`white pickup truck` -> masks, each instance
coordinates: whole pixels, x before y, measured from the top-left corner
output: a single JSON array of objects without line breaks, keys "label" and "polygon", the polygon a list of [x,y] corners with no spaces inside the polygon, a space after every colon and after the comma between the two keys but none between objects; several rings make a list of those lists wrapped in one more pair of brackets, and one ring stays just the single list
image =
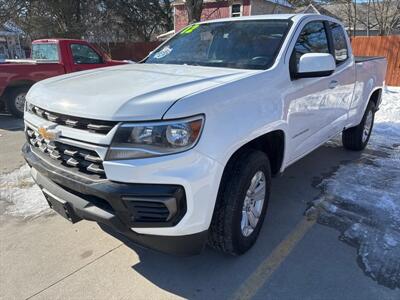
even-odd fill
[{"label": "white pickup truck", "polygon": [[141,63],[80,72],[47,79],[34,85],[28,93],[24,119],[27,142],[23,148],[24,155],[32,170],[32,174],[53,209],[72,222],[84,219],[98,222],[106,231],[114,232],[144,246],[169,253],[184,254],[198,254],[206,243],[226,253],[237,255],[244,253],[255,243],[265,218],[270,192],[271,178],[336,135],[342,133],[344,147],[351,150],[364,150],[370,136],[375,114],[380,104],[386,69],[385,58],[358,58],[353,56],[349,40],[341,23],[330,17],[308,14],[304,15],[270,15],[217,20],[190,25],[161,45]]}]

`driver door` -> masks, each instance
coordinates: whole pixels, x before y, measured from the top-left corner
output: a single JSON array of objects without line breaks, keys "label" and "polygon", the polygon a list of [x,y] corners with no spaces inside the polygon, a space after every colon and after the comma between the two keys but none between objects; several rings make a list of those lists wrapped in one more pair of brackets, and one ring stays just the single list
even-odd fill
[{"label": "driver door", "polygon": [[293,78],[293,75],[297,70],[299,60],[302,55],[308,53],[330,53],[328,30],[324,21],[317,20],[309,22],[302,28],[290,57],[290,70],[291,76],[290,87],[285,97],[285,101],[287,106],[288,134],[288,141],[291,150],[288,156],[288,165],[307,154],[329,138],[331,133],[332,112],[336,109],[334,101],[330,95],[332,91],[336,86],[335,75],[307,78]]},{"label": "driver door", "polygon": [[85,44],[75,43],[71,43],[69,49],[72,59],[72,72],[87,70],[97,68],[104,67],[106,66],[102,57],[94,49],[89,46]]}]

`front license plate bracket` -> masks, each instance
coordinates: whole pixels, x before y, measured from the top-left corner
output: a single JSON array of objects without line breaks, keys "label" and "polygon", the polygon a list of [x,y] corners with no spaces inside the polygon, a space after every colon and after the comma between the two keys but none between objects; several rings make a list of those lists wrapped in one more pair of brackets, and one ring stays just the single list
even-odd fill
[{"label": "front license plate bracket", "polygon": [[53,195],[46,190],[44,188],[42,191],[51,209],[52,209],[60,215],[71,222],[75,223],[79,221],[83,219],[78,216],[77,216],[70,203],[67,202]]}]

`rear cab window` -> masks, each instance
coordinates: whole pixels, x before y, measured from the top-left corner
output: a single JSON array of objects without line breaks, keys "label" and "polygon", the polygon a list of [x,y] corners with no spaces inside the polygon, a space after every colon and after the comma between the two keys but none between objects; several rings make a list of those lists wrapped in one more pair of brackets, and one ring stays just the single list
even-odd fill
[{"label": "rear cab window", "polygon": [[94,50],[90,47],[86,45],[80,44],[71,44],[70,46],[74,63],[77,64],[99,64],[103,63],[103,61],[100,55]]},{"label": "rear cab window", "polygon": [[348,50],[346,38],[344,31],[341,25],[338,24],[333,22],[329,22],[329,25],[331,30],[334,49],[334,55],[336,62],[337,65],[339,65],[346,61],[348,58]]},{"label": "rear cab window", "polygon": [[55,43],[47,43],[43,44],[33,44],[32,47],[31,58],[35,60],[48,61],[59,61],[59,56],[58,45]]}]

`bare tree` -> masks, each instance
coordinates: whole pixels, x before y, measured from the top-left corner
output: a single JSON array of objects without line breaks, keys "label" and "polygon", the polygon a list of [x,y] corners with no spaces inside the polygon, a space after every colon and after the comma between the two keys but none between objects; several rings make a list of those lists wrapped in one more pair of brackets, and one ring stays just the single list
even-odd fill
[{"label": "bare tree", "polygon": [[371,0],[368,0],[367,7],[367,19],[366,24],[367,36],[371,35],[370,34],[370,12]]},{"label": "bare tree", "polygon": [[337,2],[339,8],[341,3],[345,8],[346,21],[351,35],[355,35],[357,28],[357,24],[364,25],[367,35],[370,35],[370,29],[377,29],[379,35],[389,35],[395,30],[399,30],[400,20],[400,2],[397,0],[368,0],[368,2],[364,2],[355,0],[338,0],[340,1],[335,0],[331,2]]},{"label": "bare tree", "polygon": [[121,28],[130,40],[138,40],[149,41],[158,32],[171,29],[173,25],[172,18],[172,11],[171,2],[168,0],[161,1],[157,0],[152,1],[140,0],[107,0],[105,1],[107,9],[113,10],[115,16]]},{"label": "bare tree", "polygon": [[301,7],[305,7],[314,2],[311,0],[288,0],[288,3],[292,5],[293,7],[297,8]]},{"label": "bare tree", "polygon": [[377,24],[378,25],[379,35],[386,35],[391,34],[394,29],[400,29],[400,2],[397,0],[372,0],[372,5]]},{"label": "bare tree", "polygon": [[186,0],[186,2],[185,4],[188,16],[188,20],[189,24],[201,21],[201,16],[203,8],[203,0]]},{"label": "bare tree", "polygon": [[77,38],[87,38],[93,41],[97,40],[103,42],[118,40],[150,40],[154,34],[172,29],[173,25],[171,0],[156,0],[150,1],[142,0],[27,0],[0,0],[0,24],[10,20],[22,29],[30,39],[54,37]]},{"label": "bare tree", "polygon": [[[369,35],[372,29],[376,29],[379,35],[387,35],[400,30],[400,0],[370,0],[366,1],[358,0],[319,0],[312,3],[326,4],[321,7],[327,7],[329,12],[340,17],[345,24],[350,35],[355,35],[360,26],[366,30],[366,34]],[[302,3],[304,0],[288,0],[289,2],[298,3]]]},{"label": "bare tree", "polygon": [[2,7],[1,11],[7,16],[7,18],[20,27],[26,34],[32,38],[51,37],[60,37],[81,38],[85,33],[88,24],[93,21],[93,12],[97,9],[96,4],[101,0],[71,0],[67,1],[61,0],[32,0],[28,1],[20,0],[13,0],[9,1],[5,0],[8,5]]},{"label": "bare tree", "polygon": [[9,21],[15,16],[19,15],[26,5],[26,1],[22,0],[0,0],[0,24],[2,24],[8,21]]}]

